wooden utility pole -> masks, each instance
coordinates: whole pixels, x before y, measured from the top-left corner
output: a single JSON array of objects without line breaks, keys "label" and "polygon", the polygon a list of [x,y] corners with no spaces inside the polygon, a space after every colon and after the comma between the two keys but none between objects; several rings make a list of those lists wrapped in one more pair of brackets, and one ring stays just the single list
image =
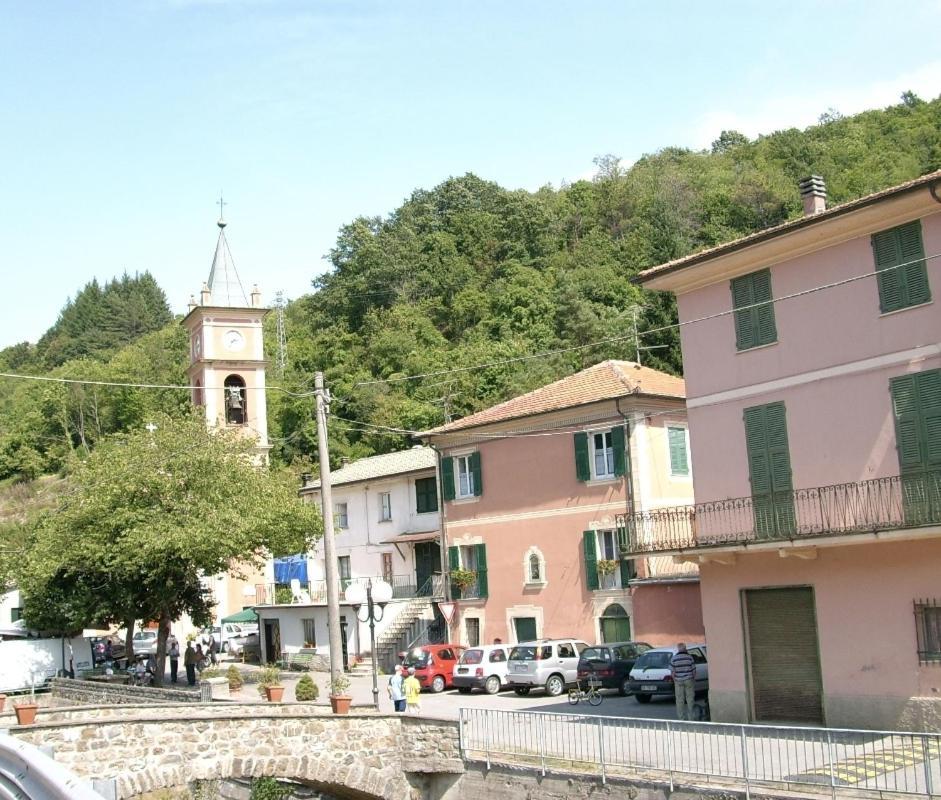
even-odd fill
[{"label": "wooden utility pole", "polygon": [[333,508],[327,432],[327,417],[330,399],[329,391],[325,390],[323,373],[318,371],[315,375],[316,419],[318,435],[318,449],[320,470],[321,498],[324,532],[325,577],[326,583],[328,635],[329,639],[331,683],[344,674],[346,666],[343,662],[339,607],[339,591],[337,561],[335,553]]}]

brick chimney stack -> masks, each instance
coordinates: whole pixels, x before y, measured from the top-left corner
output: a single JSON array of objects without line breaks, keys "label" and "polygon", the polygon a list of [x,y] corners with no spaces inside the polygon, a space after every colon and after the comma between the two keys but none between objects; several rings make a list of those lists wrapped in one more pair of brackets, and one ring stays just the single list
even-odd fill
[{"label": "brick chimney stack", "polygon": [[826,210],[826,185],[822,176],[812,175],[799,181],[799,187],[805,214],[807,216],[812,216],[820,213]]}]

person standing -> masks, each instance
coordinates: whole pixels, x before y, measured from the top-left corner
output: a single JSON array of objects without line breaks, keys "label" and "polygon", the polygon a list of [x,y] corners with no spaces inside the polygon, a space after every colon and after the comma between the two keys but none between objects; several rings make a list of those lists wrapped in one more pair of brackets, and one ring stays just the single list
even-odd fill
[{"label": "person standing", "polygon": [[193,647],[192,641],[188,641],[184,656],[184,665],[187,677],[187,682],[189,686],[196,686],[196,672],[197,654]]},{"label": "person standing", "polygon": [[217,643],[213,634],[210,634],[210,638],[208,648],[208,655],[211,663],[214,667],[217,663],[218,643]]},{"label": "person standing", "polygon": [[420,701],[421,684],[415,676],[415,667],[408,667],[408,676],[403,682],[406,704],[406,709],[408,713],[419,714],[421,710]]},{"label": "person standing", "polygon": [[400,713],[405,711],[406,704],[403,674],[403,669],[401,665],[396,665],[393,675],[389,678],[388,687],[389,698],[393,701],[394,711]]},{"label": "person standing", "polygon": [[178,668],[180,652],[179,642],[175,636],[171,634],[168,641],[168,655],[170,664],[171,684],[177,684]]},{"label": "person standing", "polygon": [[693,710],[695,691],[695,663],[692,657],[687,651],[685,643],[677,643],[677,651],[673,656],[670,663],[675,692],[677,712],[677,719],[686,721],[693,719]]}]

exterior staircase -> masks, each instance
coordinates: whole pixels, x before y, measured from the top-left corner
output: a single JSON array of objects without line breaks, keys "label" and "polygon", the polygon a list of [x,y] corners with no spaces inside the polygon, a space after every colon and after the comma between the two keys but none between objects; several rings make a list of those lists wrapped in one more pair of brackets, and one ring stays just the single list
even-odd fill
[{"label": "exterior staircase", "polygon": [[439,617],[433,605],[433,598],[429,596],[418,596],[409,600],[390,625],[376,641],[377,663],[384,672],[391,672],[398,661],[398,654],[414,646],[441,640],[445,627],[439,624]]}]

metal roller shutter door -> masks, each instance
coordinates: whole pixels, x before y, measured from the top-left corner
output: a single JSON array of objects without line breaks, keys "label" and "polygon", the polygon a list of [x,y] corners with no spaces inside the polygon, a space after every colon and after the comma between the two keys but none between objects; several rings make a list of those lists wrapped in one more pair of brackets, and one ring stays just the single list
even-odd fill
[{"label": "metal roller shutter door", "polygon": [[754,720],[760,722],[782,721],[823,724],[821,676],[813,589],[807,586],[743,591],[744,597],[752,705]]}]

